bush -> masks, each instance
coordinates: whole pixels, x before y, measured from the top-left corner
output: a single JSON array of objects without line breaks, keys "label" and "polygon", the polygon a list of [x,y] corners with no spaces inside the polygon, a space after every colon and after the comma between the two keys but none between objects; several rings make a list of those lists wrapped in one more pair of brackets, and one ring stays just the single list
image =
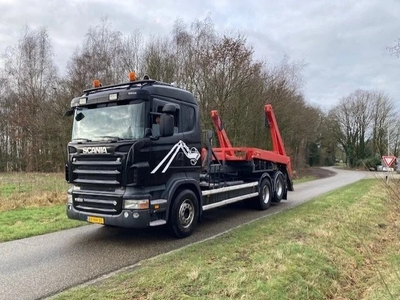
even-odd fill
[{"label": "bush", "polygon": [[368,169],[368,170],[373,168],[374,169],[376,170],[377,166],[381,164],[381,158],[380,158],[376,156],[375,157],[371,157],[363,159],[359,159],[356,164],[358,168],[359,167],[362,167]]}]

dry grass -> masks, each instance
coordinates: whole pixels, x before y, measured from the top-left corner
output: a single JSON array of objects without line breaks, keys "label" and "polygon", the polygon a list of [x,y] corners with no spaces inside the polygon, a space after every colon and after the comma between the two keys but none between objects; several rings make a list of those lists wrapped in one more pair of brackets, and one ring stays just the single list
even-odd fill
[{"label": "dry grass", "polygon": [[[374,291],[369,299],[400,299],[400,179],[396,176],[389,176],[389,180],[388,185],[384,179],[381,179],[380,184],[380,189],[388,194],[385,204],[389,208],[385,222],[378,223],[378,227],[382,229],[383,233],[380,237],[378,245],[364,245],[364,250],[370,253],[371,267],[379,276],[381,287],[379,290]],[[380,253],[383,253],[383,259]]]},{"label": "dry grass", "polygon": [[29,173],[0,173],[0,242],[24,238],[32,236],[85,225],[86,223],[68,219],[65,212],[65,207],[68,185],[65,181],[63,174]]},{"label": "dry grass", "polygon": [[24,173],[0,173],[0,211],[6,211],[19,208],[36,207],[46,207],[66,203],[66,193],[68,186],[62,173]]}]

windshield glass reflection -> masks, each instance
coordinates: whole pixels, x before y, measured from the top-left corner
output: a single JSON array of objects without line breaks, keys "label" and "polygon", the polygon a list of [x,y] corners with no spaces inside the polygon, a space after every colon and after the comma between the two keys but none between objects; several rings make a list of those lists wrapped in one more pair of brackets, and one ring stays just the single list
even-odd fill
[{"label": "windshield glass reflection", "polygon": [[138,139],[144,137],[145,122],[144,118],[145,114],[144,110],[145,102],[123,105],[117,105],[105,107],[87,108],[77,108],[75,112],[72,135],[72,140],[100,141],[103,140]]}]

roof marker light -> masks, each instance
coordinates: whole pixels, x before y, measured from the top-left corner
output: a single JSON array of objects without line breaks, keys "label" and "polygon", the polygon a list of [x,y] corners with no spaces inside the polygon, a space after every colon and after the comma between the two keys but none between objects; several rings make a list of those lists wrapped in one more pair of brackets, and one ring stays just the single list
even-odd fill
[{"label": "roof marker light", "polygon": [[100,80],[96,79],[93,81],[93,87],[96,88],[101,87],[102,86]]},{"label": "roof marker light", "polygon": [[136,73],[134,72],[129,72],[128,77],[129,75],[129,81],[136,81],[137,79]]}]

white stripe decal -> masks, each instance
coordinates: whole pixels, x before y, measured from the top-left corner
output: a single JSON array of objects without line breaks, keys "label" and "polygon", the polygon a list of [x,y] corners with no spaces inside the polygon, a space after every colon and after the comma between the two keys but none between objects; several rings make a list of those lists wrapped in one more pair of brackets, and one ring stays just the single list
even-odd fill
[{"label": "white stripe decal", "polygon": [[165,173],[173,161],[180,150],[186,155],[186,157],[190,159],[191,166],[192,165],[196,165],[197,162],[201,155],[200,154],[198,150],[194,147],[190,149],[181,139],[177,144],[176,143],[168,153],[161,161],[151,172],[151,174],[155,174],[158,170],[167,160],[170,156],[170,158],[168,162],[162,171],[162,173]]}]

